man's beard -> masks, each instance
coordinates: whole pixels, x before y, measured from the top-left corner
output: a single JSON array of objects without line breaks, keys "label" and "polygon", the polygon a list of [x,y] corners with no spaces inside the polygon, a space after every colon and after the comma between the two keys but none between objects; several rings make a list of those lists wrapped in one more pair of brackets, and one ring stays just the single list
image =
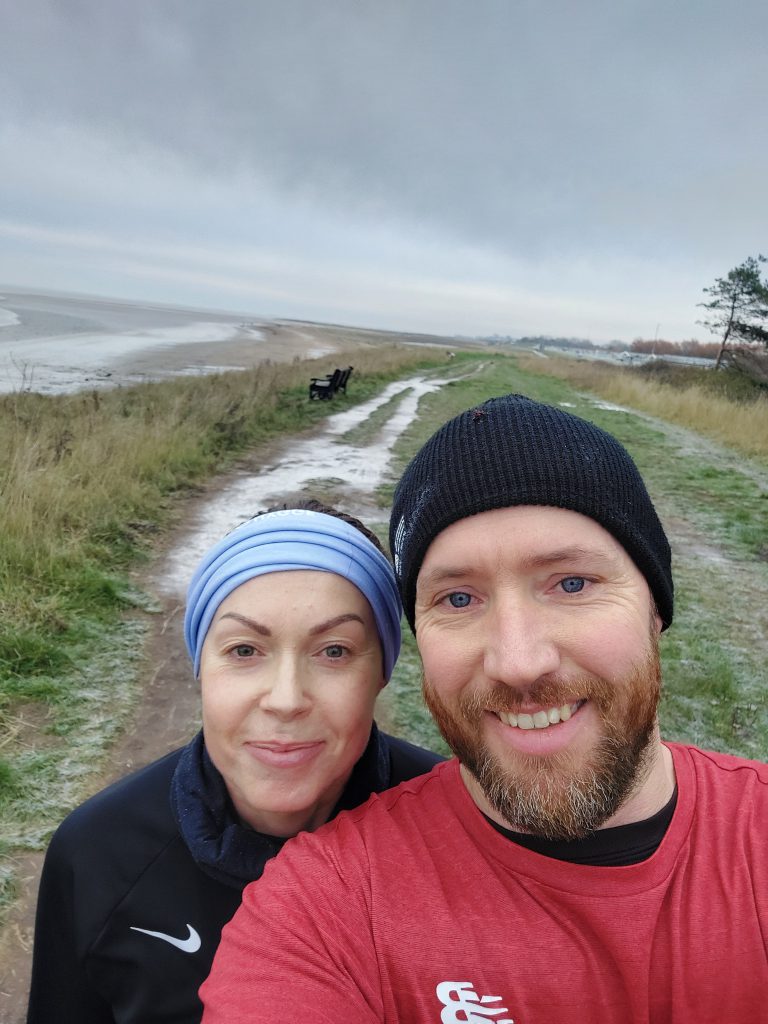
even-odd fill
[{"label": "man's beard", "polygon": [[[423,676],[423,696],[446,742],[477,781],[489,803],[509,826],[544,838],[564,840],[583,838],[599,828],[643,782],[650,768],[648,750],[654,732],[661,687],[661,674],[657,637],[653,631],[646,657],[628,676],[611,682],[591,675],[571,681],[550,676],[521,693],[505,684],[458,700],[454,709],[447,706],[429,681]],[[484,740],[482,722],[485,712],[519,712],[522,695],[527,706],[558,707],[585,697],[596,706],[603,730],[587,753],[565,750],[543,756],[527,755],[511,750],[505,760],[489,749]]]}]

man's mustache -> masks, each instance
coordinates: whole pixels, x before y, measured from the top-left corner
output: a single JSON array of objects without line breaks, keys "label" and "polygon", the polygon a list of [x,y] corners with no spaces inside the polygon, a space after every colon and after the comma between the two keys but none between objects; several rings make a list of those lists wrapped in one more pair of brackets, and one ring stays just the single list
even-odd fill
[{"label": "man's mustache", "polygon": [[609,706],[615,697],[616,687],[607,680],[592,676],[581,676],[575,679],[553,678],[537,682],[521,690],[502,684],[485,691],[477,692],[460,700],[459,705],[463,714],[473,720],[480,718],[484,712],[496,713],[500,712],[516,714],[532,706],[545,707],[558,707],[590,699],[601,708]]}]

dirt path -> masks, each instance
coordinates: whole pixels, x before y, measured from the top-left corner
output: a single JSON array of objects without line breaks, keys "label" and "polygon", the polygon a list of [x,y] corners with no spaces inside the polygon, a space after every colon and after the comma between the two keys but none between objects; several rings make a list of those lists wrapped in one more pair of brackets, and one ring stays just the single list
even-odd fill
[{"label": "dirt path", "polygon": [[[379,396],[352,409],[330,416],[322,428],[266,447],[244,460],[237,469],[210,482],[191,502],[181,523],[166,536],[149,570],[143,570],[136,584],[154,594],[162,611],[147,617],[149,629],[143,672],[145,681],[134,713],[106,768],[89,779],[88,792],[96,792],[112,781],[188,741],[199,726],[199,689],[192,676],[182,634],[184,591],[193,566],[208,547],[245,518],[272,503],[303,496],[317,496],[363,518],[370,525],[387,517],[375,502],[375,490],[385,474],[393,444],[415,415],[420,396],[447,383],[424,375],[392,383]],[[43,855],[36,853],[25,856],[18,865],[20,896],[0,937],[0,1024],[22,1024],[25,1018],[37,887]],[[385,424],[361,446],[351,443],[343,436],[361,425],[386,402],[392,402]],[[377,720],[387,728],[386,695],[377,709]]]}]

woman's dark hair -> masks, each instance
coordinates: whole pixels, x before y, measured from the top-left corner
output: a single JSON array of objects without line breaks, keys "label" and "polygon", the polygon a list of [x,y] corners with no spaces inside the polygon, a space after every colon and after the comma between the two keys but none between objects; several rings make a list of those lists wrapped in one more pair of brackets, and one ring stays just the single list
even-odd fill
[{"label": "woman's dark hair", "polygon": [[258,512],[254,518],[264,514],[295,509],[317,512],[332,516],[341,520],[354,527],[360,532],[386,557],[386,553],[378,537],[357,518],[347,513],[313,499],[304,499],[294,502],[274,505],[265,510]]}]

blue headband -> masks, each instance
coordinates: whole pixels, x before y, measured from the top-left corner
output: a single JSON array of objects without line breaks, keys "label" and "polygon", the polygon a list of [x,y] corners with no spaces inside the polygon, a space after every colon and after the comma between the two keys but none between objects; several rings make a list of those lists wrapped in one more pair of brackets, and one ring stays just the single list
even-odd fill
[{"label": "blue headband", "polygon": [[400,628],[401,604],[392,567],[383,554],[356,528],[334,516],[309,510],[289,509],[258,516],[239,526],[207,552],[196,571],[188,588],[184,627],[186,645],[198,677],[203,643],[217,608],[232,591],[252,578],[268,573],[296,570],[317,570],[334,573],[350,581],[361,591],[371,606],[382,647],[384,676],[389,680],[400,650],[401,637]]}]

